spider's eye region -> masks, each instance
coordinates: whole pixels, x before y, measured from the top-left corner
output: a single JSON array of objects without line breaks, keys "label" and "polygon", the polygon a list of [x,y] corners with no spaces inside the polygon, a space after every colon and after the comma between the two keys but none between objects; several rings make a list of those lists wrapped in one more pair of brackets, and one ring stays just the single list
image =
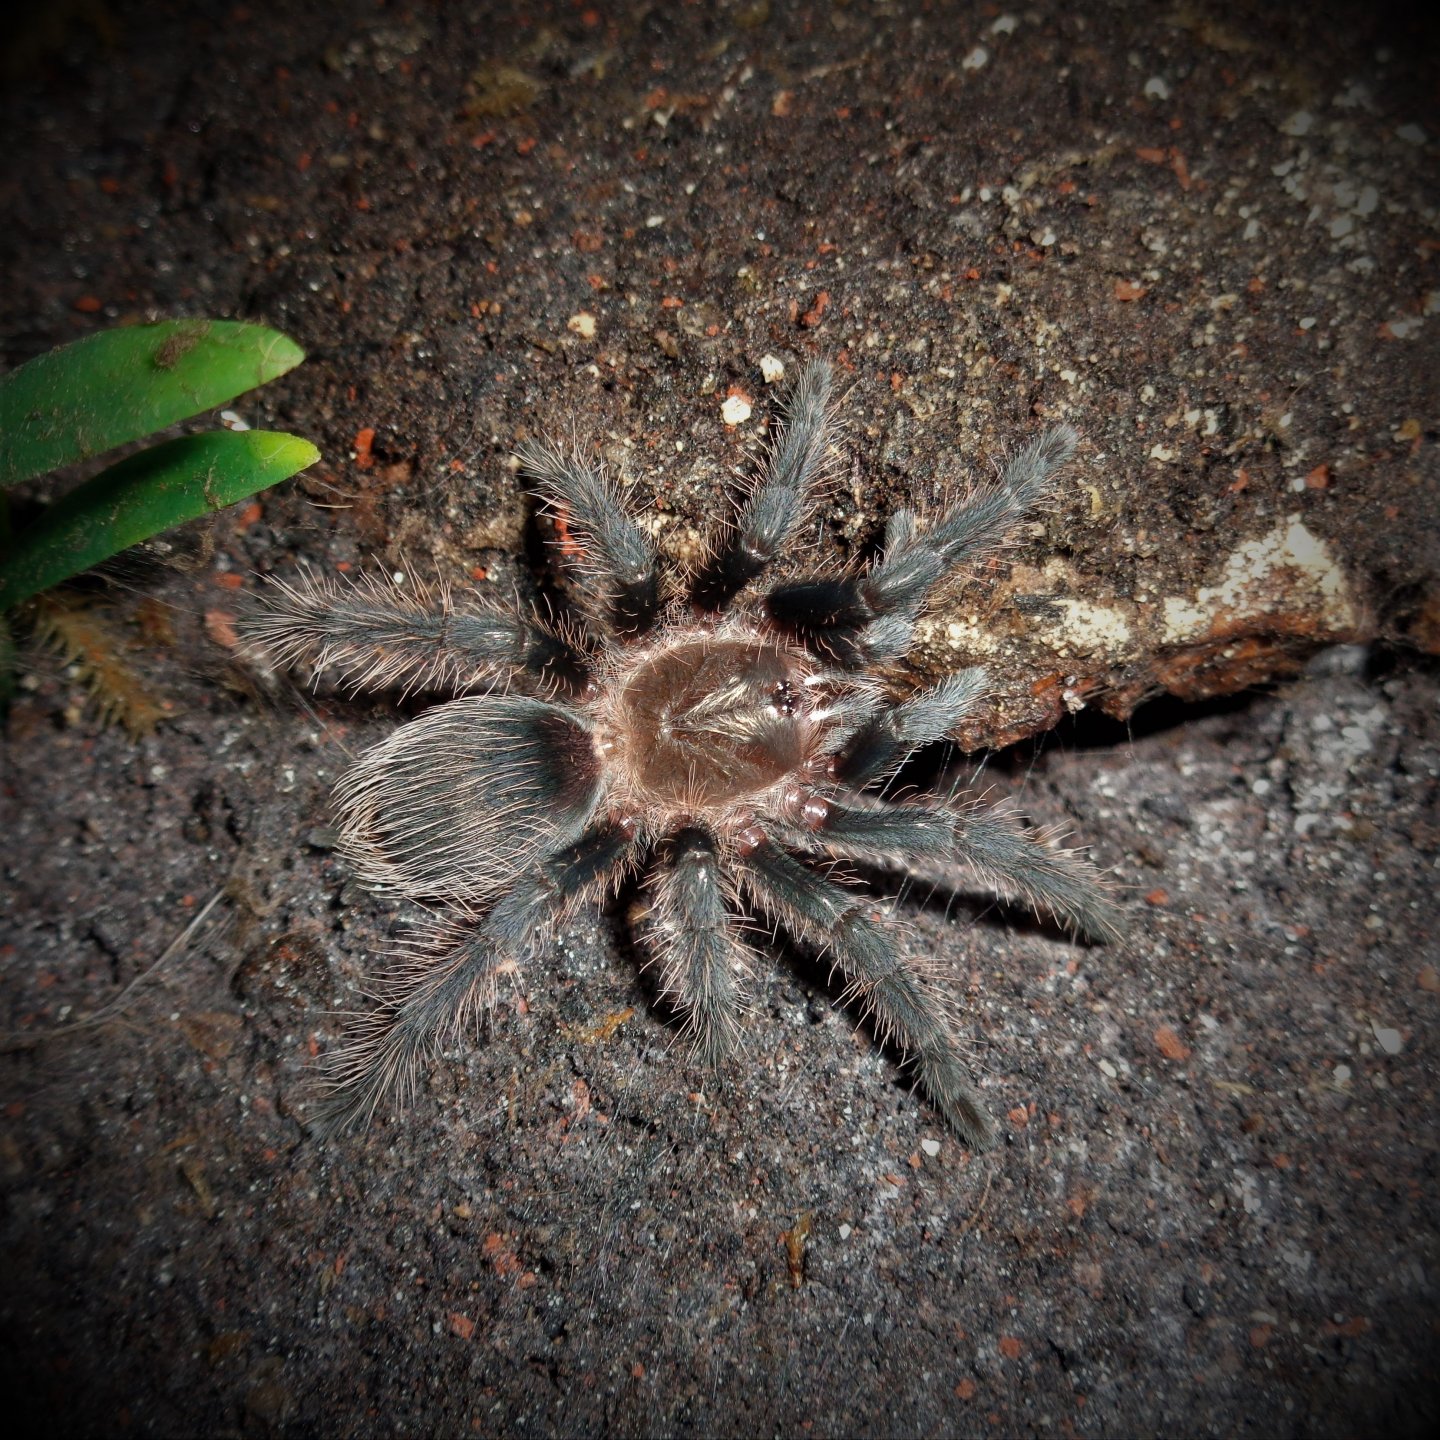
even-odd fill
[{"label": "spider's eye region", "polygon": [[674,642],[642,658],[623,685],[617,709],[617,738],[635,785],[651,802],[680,808],[721,805],[769,789],[802,763],[813,748],[814,726],[802,707],[803,658],[776,643],[753,639],[704,637]]}]

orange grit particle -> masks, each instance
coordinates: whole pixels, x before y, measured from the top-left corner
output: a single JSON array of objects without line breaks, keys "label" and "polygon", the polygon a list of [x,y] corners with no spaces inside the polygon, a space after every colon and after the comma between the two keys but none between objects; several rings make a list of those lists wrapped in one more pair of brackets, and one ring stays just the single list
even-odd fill
[{"label": "orange grit particle", "polygon": [[1178,1062],[1187,1060],[1193,1052],[1183,1041],[1174,1028],[1168,1025],[1161,1025],[1155,1030],[1153,1038],[1157,1047],[1166,1058]]},{"label": "orange grit particle", "polygon": [[235,627],[236,616],[226,611],[214,609],[204,611],[204,626],[212,641],[227,649],[233,650],[238,649],[240,642]]},{"label": "orange grit particle", "polygon": [[822,290],[817,293],[810,309],[801,316],[801,324],[809,329],[818,325],[830,303],[830,295],[828,290]]}]

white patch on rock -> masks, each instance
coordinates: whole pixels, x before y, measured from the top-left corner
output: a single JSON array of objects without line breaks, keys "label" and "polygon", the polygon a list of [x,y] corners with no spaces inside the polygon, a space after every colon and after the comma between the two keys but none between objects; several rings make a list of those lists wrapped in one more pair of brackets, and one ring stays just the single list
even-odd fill
[{"label": "white patch on rock", "polygon": [[1053,644],[1058,653],[1085,656],[1103,656],[1118,657],[1128,652],[1132,636],[1131,626],[1125,615],[1115,608],[1070,598],[1054,598],[1049,603],[1055,609],[1064,613],[1064,619],[1053,632]]},{"label": "white patch on rock", "polygon": [[1262,538],[1244,543],[1227,558],[1222,577],[1216,585],[1201,588],[1191,600],[1173,595],[1163,601],[1164,627],[1160,640],[1165,644],[1183,644],[1202,639],[1217,627],[1243,617],[1296,612],[1301,606],[1313,612],[1315,629],[1338,634],[1358,628],[1358,614],[1348,581],[1324,542],[1307,530],[1298,514],[1290,515]]}]

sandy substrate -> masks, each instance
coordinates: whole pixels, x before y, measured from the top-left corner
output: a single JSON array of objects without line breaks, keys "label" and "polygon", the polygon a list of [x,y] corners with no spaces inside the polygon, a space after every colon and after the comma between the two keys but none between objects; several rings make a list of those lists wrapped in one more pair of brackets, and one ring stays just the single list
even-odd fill
[{"label": "sandy substrate", "polygon": [[[1224,1434],[1428,1434],[1435,1422],[1439,786],[1434,109],[1424,35],[1371,8],[1214,10],[829,6],[807,20],[776,4],[582,8],[114,6],[30,25],[8,49],[0,349],[7,366],[103,325],[181,313],[260,319],[298,338],[308,363],[237,406],[247,421],[312,437],[326,458],[310,475],[216,518],[213,547],[101,593],[129,661],[168,717],[143,739],[99,726],[75,671],[35,650],[0,751],[0,1147],[4,1387],[27,1433]],[[609,460],[669,556],[690,555],[758,454],[788,375],[809,355],[830,359],[844,379],[847,458],[815,543],[838,559],[869,552],[891,510],[971,481],[1047,422],[1071,420],[1085,441],[1054,507],[929,625],[909,680],[984,661],[997,694],[968,742],[1026,739],[953,771],[1088,844],[1125,894],[1131,934],[1111,948],[1086,947],[983,901],[906,907],[914,941],[951,970],[1000,1147],[972,1157],[827,989],[825,967],[778,945],[764,959],[745,1052],[718,1077],[690,1066],[629,933],[633,897],[578,923],[500,1006],[485,1036],[438,1059],[411,1107],[325,1146],[303,1126],[311,1073],[405,913],[357,889],[330,848],[328,791],[352,754],[394,729],[396,708],[267,680],[235,659],[234,622],[266,574],[344,565],[527,590],[544,577],[544,542],[508,457],[523,437],[574,429]]]}]

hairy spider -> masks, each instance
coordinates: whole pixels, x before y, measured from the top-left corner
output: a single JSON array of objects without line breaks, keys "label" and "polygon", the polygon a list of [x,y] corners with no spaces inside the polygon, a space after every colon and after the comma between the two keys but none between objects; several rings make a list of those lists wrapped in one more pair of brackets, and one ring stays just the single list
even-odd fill
[{"label": "hairy spider", "polygon": [[839,861],[923,874],[953,888],[968,875],[1099,940],[1119,933],[1118,915],[1092,866],[967,798],[885,799],[881,789],[914,750],[944,738],[982,697],[987,677],[971,668],[904,698],[892,698],[881,677],[906,651],[931,592],[958,568],[991,552],[1018,519],[1047,495],[1076,438],[1068,426],[1049,429],[1010,462],[997,482],[921,523],[909,509],[891,515],[879,556],[864,569],[808,573],[787,554],[813,509],[831,454],[831,369],[813,362],[801,373],[763,474],[703,563],[675,578],[601,469],[580,452],[537,442],[522,447],[518,460],[580,554],[582,621],[568,632],[549,627],[531,610],[480,590],[407,594],[382,582],[276,584],[250,626],[250,641],[279,663],[339,671],[353,686],[470,693],[429,709],[361,756],[336,789],[342,850],[369,886],[449,909],[380,981],[375,1007],[333,1061],[327,1123],[367,1119],[392,1089],[411,1092],[425,1051],[466,1028],[494,1000],[497,977],[546,944],[582,904],[599,902],[642,870],[650,902],[644,937],[668,997],[704,1058],[716,1062],[737,1046],[752,954],[741,916],[758,912],[831,961],[852,1000],[898,1048],[946,1119],[972,1147],[992,1144],[996,1133],[970,1085],[955,1034],[954,1006],[932,962],[908,952],[889,912]]}]

